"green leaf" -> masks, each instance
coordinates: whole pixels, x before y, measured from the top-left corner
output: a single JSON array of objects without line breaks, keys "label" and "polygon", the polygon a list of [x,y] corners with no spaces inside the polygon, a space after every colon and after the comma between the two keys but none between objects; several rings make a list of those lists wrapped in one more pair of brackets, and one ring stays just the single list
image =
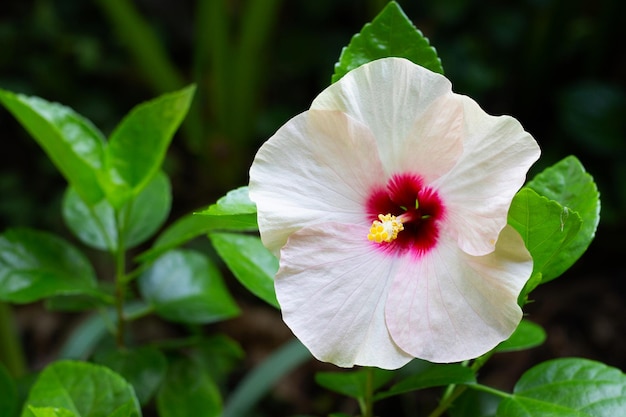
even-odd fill
[{"label": "green leaf", "polygon": [[[394,375],[393,371],[390,371],[377,368],[369,368],[355,371],[341,372],[320,372],[316,373],[315,378],[316,382],[321,386],[332,391],[354,398],[361,399],[365,397],[368,389],[368,384],[371,383],[371,390],[375,391],[392,379]],[[371,377],[371,382],[367,381]]]},{"label": "green leaf", "polygon": [[536,176],[526,185],[539,194],[557,202],[580,215],[582,222],[579,233],[556,254],[551,266],[548,271],[544,272],[544,282],[556,278],[574,264],[587,249],[594,237],[600,218],[600,201],[597,187],[591,175],[587,173],[578,159],[573,156],[569,156]]},{"label": "green leaf", "polygon": [[[168,177],[162,172],[158,172],[148,184],[137,196],[126,203],[120,210],[119,218],[124,221],[123,230],[125,248],[129,249],[143,242],[154,234],[167,218],[171,205],[171,187]],[[86,204],[72,188],[68,188],[63,199],[63,217],[68,227],[82,242],[91,247],[113,253],[117,250],[118,243],[115,210],[106,198],[93,205]]]},{"label": "green leaf", "polygon": [[57,168],[77,191],[86,202],[93,203],[98,201],[103,197],[103,192],[97,180],[97,173],[103,168],[105,139],[101,132],[89,121],[65,106],[56,103],[52,103],[37,97],[29,97],[0,89],[0,100],[39,144]]},{"label": "green leaf", "polygon": [[211,215],[215,216],[220,215],[231,215],[256,214],[256,204],[250,200],[247,186],[243,186],[228,192],[224,197],[220,198],[217,202],[206,209],[198,213],[202,215]]},{"label": "green leaf", "polygon": [[0,396],[0,416],[12,417],[16,413],[18,405],[18,397],[16,384],[9,374],[3,363],[0,361],[0,393],[3,393]]},{"label": "green leaf", "polygon": [[221,198],[216,203],[197,213],[185,216],[179,219],[170,226],[159,236],[151,249],[140,255],[137,259],[141,261],[148,261],[156,258],[165,252],[194,238],[216,230],[227,231],[257,231],[256,206],[249,199],[246,186],[231,191]]},{"label": "green leaf", "polygon": [[225,384],[236,366],[241,362],[245,355],[244,351],[238,343],[234,340],[225,335],[217,334],[209,337],[201,339],[194,347],[194,358],[203,365],[213,380],[220,384]]},{"label": "green leaf", "polygon": [[70,361],[59,361],[50,365],[41,372],[30,391],[21,417],[36,417],[29,407],[40,408],[62,408],[70,411],[78,417],[106,417],[123,408],[133,412],[129,415],[141,416],[141,412],[132,387],[122,377],[105,367],[84,362]]},{"label": "green leaf", "polygon": [[[117,312],[115,307],[110,307],[106,309],[101,309],[84,320],[76,326],[68,337],[58,354],[58,358],[69,359],[81,359],[86,360],[102,342],[102,340],[114,333],[117,319]],[[123,307],[123,311],[124,317],[130,320],[138,316],[143,316],[152,309],[143,301],[137,300],[132,300],[125,303]]]},{"label": "green leaf", "polygon": [[202,366],[198,366],[195,362],[180,359],[170,365],[166,378],[157,395],[157,407],[160,417],[185,417],[194,416],[201,412],[202,417],[219,417],[222,410],[222,400],[218,387],[205,371]]},{"label": "green leaf", "polygon": [[432,71],[443,74],[443,68],[435,50],[430,44],[428,40],[411,22],[396,2],[390,2],[374,19],[371,23],[366,24],[358,34],[354,35],[348,46],[343,49],[339,61],[335,66],[335,71],[332,77],[332,83],[336,82],[348,72],[366,63],[385,57],[403,57]]},{"label": "green leaf", "polygon": [[169,214],[172,200],[171,185],[169,179],[162,171],[158,171],[157,173],[137,196],[123,207],[121,211],[121,217],[127,219],[123,227],[125,248],[128,249],[140,244],[151,237],[163,225]]},{"label": "green leaf", "polygon": [[112,413],[107,417],[132,417],[136,416],[134,409],[134,406],[129,403],[117,409]]},{"label": "green leaf", "polygon": [[62,408],[42,407],[38,407],[28,406],[29,411],[36,417],[76,417],[75,413],[69,410]]},{"label": "green leaf", "polygon": [[542,273],[536,273],[531,275],[531,276],[525,284],[520,293],[518,297],[518,304],[522,307],[528,303],[528,297],[531,292],[541,284],[542,280]]},{"label": "green leaf", "polygon": [[185,243],[199,236],[204,235],[214,230],[258,231],[256,224],[256,214],[236,216],[207,216],[192,214],[183,217],[179,219],[167,228],[156,240],[152,248],[138,256],[137,260],[143,262],[153,260],[169,250]]},{"label": "green leaf", "polygon": [[274,307],[279,308],[274,289],[274,277],[278,269],[278,260],[262,243],[259,237],[255,236],[231,233],[210,233],[209,237],[214,247],[220,256],[225,262],[236,278],[252,293]]},{"label": "green leaf", "polygon": [[94,204],[87,204],[79,195],[73,187],[68,187],[63,197],[62,206],[62,213],[65,223],[75,236],[88,246],[113,253],[117,247],[117,237],[115,216],[113,208],[105,198]]},{"label": "green leaf", "polygon": [[513,395],[509,398],[503,400],[498,408],[497,416],[504,417],[537,417],[560,416],[593,417],[620,416],[626,415],[626,375],[619,370],[598,362],[584,359],[572,358],[552,360],[539,364],[523,374],[515,386]]},{"label": "green leaf", "polygon": [[542,273],[543,283],[557,277],[556,273],[564,272],[563,263],[569,261],[561,256],[562,252],[576,237],[581,227],[582,222],[580,216],[576,213],[554,201],[539,195],[530,188],[523,188],[515,196],[509,210],[508,221],[521,235],[533,259],[534,265],[533,274]]},{"label": "green leaf", "polygon": [[50,297],[45,300],[45,306],[47,310],[54,311],[79,312],[113,305],[115,302],[115,298],[112,291],[108,291],[108,289],[99,288],[86,294],[71,294],[57,295]]},{"label": "green leaf", "polygon": [[134,349],[100,351],[94,356],[94,361],[98,363],[106,366],[119,374],[134,387],[139,403],[143,405],[147,404],[158,388],[165,376],[167,369],[167,361],[162,352],[152,346],[145,346]]},{"label": "green leaf", "polygon": [[502,399],[500,396],[485,392],[474,390],[466,390],[454,401],[453,406],[448,410],[449,417],[495,417],[497,408]]},{"label": "green leaf", "polygon": [[498,352],[506,352],[524,350],[539,346],[545,341],[546,337],[545,330],[540,326],[527,320],[523,319],[514,332],[508,339],[497,346],[495,350]]},{"label": "green leaf", "polygon": [[106,194],[107,199],[114,207],[119,208],[128,200],[140,192],[160,169],[167,150],[175,132],[186,115],[195,90],[195,86],[191,86],[162,96],[137,106],[123,119],[110,136],[105,156],[105,166],[106,174],[99,178]]},{"label": "green leaf", "polygon": [[59,359],[81,359],[86,360],[106,336],[110,334],[108,330],[113,330],[113,322],[115,318],[112,313],[109,317],[98,313],[94,313],[79,324],[73,330],[64,343],[58,354]]},{"label": "green leaf", "polygon": [[239,417],[252,415],[255,406],[272,388],[277,381],[306,361],[311,359],[311,353],[296,338],[284,345],[246,375],[229,397],[222,414],[221,417]]},{"label": "green leaf", "polygon": [[98,281],[96,290],[87,293],[57,295],[50,297],[45,300],[45,308],[52,311],[62,311],[75,312],[112,307],[115,303],[115,286],[113,282],[107,281]]},{"label": "green leaf", "polygon": [[152,304],[157,314],[171,321],[187,323],[210,323],[236,316],[239,310],[224,284],[220,273],[216,266],[205,256],[197,252],[189,250],[174,250],[167,253],[155,261],[153,265],[139,277],[139,287],[143,297]]},{"label": "green leaf", "polygon": [[64,240],[49,233],[27,229],[11,229],[0,235],[0,299],[17,303],[26,303],[31,302],[55,295],[72,294],[89,294],[97,297],[101,295],[96,288],[96,280],[94,270],[85,256],[74,247]]},{"label": "green leaf", "polygon": [[410,376],[394,385],[387,391],[376,394],[373,399],[378,400],[396,395],[421,389],[448,385],[453,384],[469,384],[477,382],[474,372],[468,367],[457,364],[434,364],[421,372]]}]

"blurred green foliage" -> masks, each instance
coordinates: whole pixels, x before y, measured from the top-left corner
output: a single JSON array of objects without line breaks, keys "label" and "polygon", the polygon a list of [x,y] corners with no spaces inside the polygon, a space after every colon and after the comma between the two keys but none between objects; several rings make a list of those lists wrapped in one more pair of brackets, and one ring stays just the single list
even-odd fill
[{"label": "blurred green foliage", "polygon": [[[258,146],[289,118],[306,109],[316,94],[328,84],[342,46],[387,3],[381,0],[328,0],[312,1],[221,0],[169,2],[161,0],[5,0],[0,11],[0,87],[68,104],[108,133],[133,104],[193,82],[199,86],[196,98],[182,131],[170,150],[165,167],[172,178],[176,215],[204,205],[230,189],[247,183],[247,169]],[[618,0],[540,0],[471,2],[467,0],[399,0],[404,10],[436,47],[456,91],[472,96],[491,114],[511,114],[520,120],[539,142],[545,154],[537,171],[569,154],[576,154],[597,180],[603,197],[603,220],[625,227],[621,214],[626,208],[626,110],[626,56],[617,42],[626,19],[626,4]],[[23,225],[58,228],[56,214],[64,184],[43,153],[4,110],[0,114],[3,143],[0,161],[0,227]]]},{"label": "blurred green foliage", "polygon": [[[184,0],[179,2],[160,0],[3,0],[0,9],[0,88],[38,96],[71,106],[109,135],[119,120],[137,103],[194,82],[199,88],[185,124],[169,150],[165,168],[172,180],[173,202],[171,220],[211,202],[229,190],[247,183],[247,170],[259,145],[287,120],[307,108],[316,94],[328,85],[342,47],[385,6],[386,0],[327,0],[305,1],[256,0]],[[626,59],[621,35],[626,22],[626,2],[619,0],[502,0],[398,0],[407,15],[435,46],[456,92],[471,95],[488,113],[513,115],[535,136],[544,151],[540,164],[530,176],[570,154],[576,154],[599,185],[603,201],[603,222],[617,239],[625,229],[626,191]],[[7,111],[0,110],[0,228],[27,226],[67,234],[60,215],[65,182],[45,154]],[[164,247],[192,231],[206,233],[215,227],[211,219],[194,218],[191,222],[186,217],[162,243]],[[622,248],[610,241],[601,246],[613,249],[601,259],[608,259]],[[265,388],[250,378],[248,386]]]}]

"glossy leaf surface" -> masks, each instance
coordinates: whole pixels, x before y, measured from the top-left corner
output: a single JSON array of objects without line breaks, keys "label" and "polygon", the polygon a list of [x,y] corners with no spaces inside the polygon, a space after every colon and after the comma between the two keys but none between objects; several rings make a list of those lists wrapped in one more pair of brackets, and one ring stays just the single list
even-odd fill
[{"label": "glossy leaf surface", "polygon": [[198,252],[187,250],[173,250],[160,257],[139,279],[139,287],[144,298],[151,304],[159,315],[169,320],[186,323],[209,323],[232,317],[239,313],[239,309],[225,287],[220,273],[216,266],[205,256]]},{"label": "glossy leaf surface", "polygon": [[600,199],[597,187],[591,175],[587,173],[578,159],[573,156],[569,156],[540,173],[528,183],[528,187],[534,190],[539,194],[556,201],[563,206],[579,214],[582,221],[580,232],[555,255],[550,267],[543,272],[545,282],[557,277],[575,263],[586,250],[594,238],[600,217]]},{"label": "glossy leaf surface", "polygon": [[515,386],[513,395],[501,402],[497,412],[497,417],[542,417],[555,416],[598,417],[626,415],[626,375],[619,370],[598,362],[584,359],[571,358],[553,360],[542,363],[532,368],[523,375]]},{"label": "glossy leaf surface", "polygon": [[343,49],[332,78],[333,84],[349,71],[374,60],[387,57],[403,57],[434,72],[443,73],[443,68],[435,50],[429,43],[428,39],[414,26],[396,2],[390,2],[374,19],[371,23],[366,24],[358,34],[354,35],[348,46]]},{"label": "glossy leaf surface", "polygon": [[255,236],[232,233],[210,233],[210,237],[215,249],[228,266],[235,276],[248,290],[274,307],[279,308],[274,289],[274,277],[278,269],[278,259],[264,247],[259,237]]},{"label": "glossy leaf surface", "polygon": [[100,180],[109,201],[113,206],[118,208],[131,198],[140,192],[160,169],[168,147],[175,133],[187,112],[196,87],[191,86],[162,96],[139,105],[132,109],[111,134],[105,156],[105,175],[101,176]]},{"label": "glossy leaf surface", "polygon": [[63,408],[43,407],[37,407],[29,406],[29,411],[36,417],[76,417],[75,413],[69,410]]},{"label": "glossy leaf surface", "polygon": [[216,203],[210,206],[205,210],[197,213],[203,215],[211,215],[215,216],[220,215],[233,215],[256,214],[256,205],[250,200],[248,192],[248,187],[244,186],[230,191],[223,197],[219,199]]},{"label": "glossy leaf surface", "polygon": [[70,361],[59,361],[50,365],[41,372],[31,389],[28,396],[22,417],[35,417],[29,406],[40,408],[62,408],[70,411],[78,417],[107,417],[121,409],[131,411],[126,415],[141,416],[141,412],[132,387],[122,377],[105,367],[84,362]]},{"label": "glossy leaf surface", "polygon": [[256,216],[256,207],[248,196],[247,187],[241,187],[227,193],[227,195],[221,198],[214,204],[203,210],[180,218],[165,230],[157,239],[153,247],[137,258],[142,261],[153,259],[165,252],[192,239],[216,230],[223,231],[258,231]]},{"label": "glossy leaf surface", "polygon": [[[123,222],[122,228],[125,248],[129,249],[143,242],[152,236],[167,218],[171,205],[171,188],[169,180],[163,172],[159,172],[137,196],[129,201],[120,209],[119,220]],[[68,188],[63,198],[63,216],[67,225],[82,242],[91,247],[113,253],[117,250],[118,242],[117,222],[114,207],[104,198],[96,204],[91,206],[85,203],[72,188]]]},{"label": "glossy leaf surface", "polygon": [[561,257],[560,253],[575,239],[581,227],[582,222],[580,216],[576,213],[554,201],[539,195],[530,188],[523,188],[515,196],[509,210],[508,221],[520,234],[533,258],[534,265],[533,274],[541,273],[544,282],[557,277],[553,275],[559,271],[563,271],[568,260]]},{"label": "glossy leaf surface", "polygon": [[11,229],[0,235],[0,299],[17,303],[28,303],[50,296],[68,294],[92,294],[96,297],[100,295],[96,287],[96,280],[94,270],[85,256],[73,246],[66,241],[49,233],[27,229]]},{"label": "glossy leaf surface", "polygon": [[152,346],[145,346],[135,349],[113,350],[97,353],[94,359],[98,363],[104,365],[120,375],[133,386],[138,400],[140,404],[145,405],[152,397],[158,388],[165,376],[167,369],[167,361],[162,352]]},{"label": "glossy leaf surface", "polygon": [[496,352],[504,352],[517,351],[527,349],[541,345],[546,340],[546,332],[542,327],[530,321],[523,319],[514,332],[507,340],[499,344],[496,348]]},{"label": "glossy leaf surface", "polygon": [[44,150],[56,167],[84,200],[92,204],[100,200],[103,196],[103,192],[98,182],[97,173],[103,169],[105,140],[101,132],[87,120],[68,107],[47,101],[38,97],[31,97],[6,91],[0,89],[0,101],[16,118]]}]

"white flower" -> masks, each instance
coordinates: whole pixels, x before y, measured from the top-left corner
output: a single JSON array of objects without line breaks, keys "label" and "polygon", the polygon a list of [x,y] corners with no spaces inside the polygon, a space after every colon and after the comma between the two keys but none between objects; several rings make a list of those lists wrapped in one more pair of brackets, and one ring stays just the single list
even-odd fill
[{"label": "white flower", "polygon": [[519,234],[507,225],[507,213],[513,197],[524,182],[527,170],[541,153],[535,141],[513,117],[487,115],[472,99],[452,93],[448,79],[401,58],[384,58],[359,67],[322,92],[312,103],[311,109],[291,119],[261,147],[250,169],[250,197],[257,204],[259,228],[264,244],[281,258],[275,286],[285,322],[316,358],[342,366],[362,365],[396,369],[415,357],[435,362],[454,362],[474,358],[485,353],[510,336],[522,318],[516,298],[532,272],[532,260]]}]

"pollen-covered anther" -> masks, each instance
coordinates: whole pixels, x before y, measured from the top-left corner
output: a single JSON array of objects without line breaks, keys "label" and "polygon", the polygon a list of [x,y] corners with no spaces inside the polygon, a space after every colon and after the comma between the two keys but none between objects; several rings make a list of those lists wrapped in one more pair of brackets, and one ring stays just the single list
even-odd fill
[{"label": "pollen-covered anther", "polygon": [[372,225],[369,230],[368,239],[377,243],[390,242],[396,239],[400,231],[404,230],[402,220],[390,214],[383,215],[379,213],[378,220],[373,221]]}]

